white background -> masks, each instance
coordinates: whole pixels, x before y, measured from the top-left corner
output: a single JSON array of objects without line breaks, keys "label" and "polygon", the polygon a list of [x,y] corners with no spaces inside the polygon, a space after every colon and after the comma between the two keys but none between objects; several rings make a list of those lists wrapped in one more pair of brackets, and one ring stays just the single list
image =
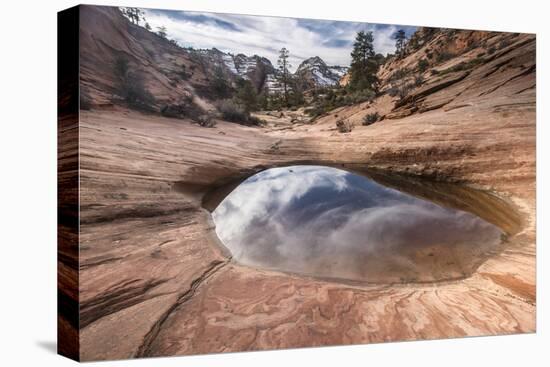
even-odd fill
[{"label": "white background", "polygon": [[[2,2],[0,22],[0,88],[1,93],[0,132],[1,185],[0,224],[1,266],[0,339],[0,364],[4,366],[28,365],[33,366],[68,365],[74,363],[55,354],[56,326],[56,12],[77,3],[72,1],[40,1],[8,0]],[[548,194],[542,190],[548,187],[548,172],[544,158],[549,153],[548,130],[543,124],[548,121],[548,107],[540,101],[549,101],[549,10],[544,8],[545,1],[466,1],[378,0],[370,1],[332,0],[324,2],[320,0],[274,0],[267,2],[248,0],[144,1],[128,0],[123,2],[95,2],[104,5],[126,5],[147,7],[347,20],[414,25],[422,25],[537,33],[537,104],[538,216],[537,220],[538,274],[538,329],[537,334],[384,344],[346,347],[316,348],[269,352],[239,353],[220,355],[163,358],[114,362],[102,362],[101,366],[212,366],[222,364],[232,366],[260,366],[303,365],[332,366],[344,364],[381,365],[415,365],[444,367],[477,365],[508,366],[528,366],[550,364],[548,318],[548,271],[543,265],[548,265],[548,224],[545,220],[548,206]]]}]

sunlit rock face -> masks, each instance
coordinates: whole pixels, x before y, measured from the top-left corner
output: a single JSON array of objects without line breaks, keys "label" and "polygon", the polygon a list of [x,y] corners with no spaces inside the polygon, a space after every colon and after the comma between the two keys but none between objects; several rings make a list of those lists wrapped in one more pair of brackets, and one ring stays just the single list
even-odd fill
[{"label": "sunlit rock face", "polygon": [[232,254],[234,259],[241,264],[342,281],[354,281],[378,283],[411,282],[427,282],[461,278],[469,275],[489,256],[500,249],[502,233],[499,228],[472,214],[439,205],[381,185],[362,176],[338,169],[318,166],[292,166],[265,170],[247,179],[225,198],[213,213],[217,235]]}]

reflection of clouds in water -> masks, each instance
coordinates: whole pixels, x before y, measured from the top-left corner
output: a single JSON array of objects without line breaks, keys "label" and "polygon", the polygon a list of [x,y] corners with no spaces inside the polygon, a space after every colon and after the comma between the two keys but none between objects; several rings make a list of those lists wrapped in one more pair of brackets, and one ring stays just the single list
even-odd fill
[{"label": "reflection of clouds in water", "polygon": [[441,207],[431,203],[382,186],[364,178],[338,169],[312,166],[297,166],[268,170],[253,176],[235,189],[219,206],[213,213],[217,233],[236,259],[246,264],[278,268],[284,270],[336,277],[363,278],[368,271],[365,264],[371,268],[400,267],[416,273],[415,252],[424,248],[438,247],[442,253],[449,254],[473,243],[484,243],[480,250],[499,241],[500,231],[494,226],[468,213]]},{"label": "reflection of clouds in water", "polygon": [[347,172],[333,169],[328,176],[325,168],[310,166],[296,167],[276,168],[264,171],[253,176],[237,187],[216,209],[213,214],[214,221],[218,223],[223,222],[222,226],[218,224],[216,230],[222,241],[230,241],[236,236],[240,236],[249,223],[275,216],[294,200],[298,200],[306,193],[312,189],[321,187],[334,188],[338,191],[344,190],[347,183],[345,179]]}]

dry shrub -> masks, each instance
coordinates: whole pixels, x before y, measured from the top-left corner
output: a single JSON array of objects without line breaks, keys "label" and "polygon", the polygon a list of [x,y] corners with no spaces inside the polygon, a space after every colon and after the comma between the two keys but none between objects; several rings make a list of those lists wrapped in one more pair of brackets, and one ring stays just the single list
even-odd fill
[{"label": "dry shrub", "polygon": [[348,133],[352,131],[354,126],[349,120],[340,119],[336,121],[336,125],[337,129],[340,133]]}]

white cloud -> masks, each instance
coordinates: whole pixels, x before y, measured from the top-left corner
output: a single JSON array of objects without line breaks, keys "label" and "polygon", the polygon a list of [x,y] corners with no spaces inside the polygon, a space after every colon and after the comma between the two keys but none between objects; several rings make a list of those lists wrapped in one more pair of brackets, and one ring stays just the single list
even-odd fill
[{"label": "white cloud", "polygon": [[[224,221],[223,225],[217,226],[216,230],[220,238],[231,240],[241,235],[250,222],[263,219],[273,215],[271,209],[275,204],[278,212],[284,211],[291,202],[300,198],[314,187],[333,187],[340,191],[346,190],[347,184],[345,177],[348,173],[344,171],[334,169],[332,175],[326,175],[327,167],[303,166],[295,166],[291,167],[277,168],[264,171],[244,182],[222,201],[213,214],[214,221]],[[257,184],[260,179],[262,184]],[[291,170],[297,174],[292,174]]]},{"label": "white cloud", "polygon": [[303,20],[291,18],[206,13],[163,11],[144,9],[146,18],[150,25],[155,29],[160,26],[165,26],[168,32],[168,36],[176,40],[183,46],[191,46],[195,48],[217,48],[225,52],[242,53],[249,55],[257,54],[269,58],[275,66],[279,51],[283,46],[290,50],[290,61],[295,69],[304,59],[314,56],[319,56],[330,65],[349,65],[350,60],[351,44],[339,47],[328,47],[324,45],[331,40],[352,42],[358,30],[370,30],[374,32],[376,51],[385,54],[394,50],[394,41],[391,37],[398,27],[363,23],[353,23],[316,20]]}]

